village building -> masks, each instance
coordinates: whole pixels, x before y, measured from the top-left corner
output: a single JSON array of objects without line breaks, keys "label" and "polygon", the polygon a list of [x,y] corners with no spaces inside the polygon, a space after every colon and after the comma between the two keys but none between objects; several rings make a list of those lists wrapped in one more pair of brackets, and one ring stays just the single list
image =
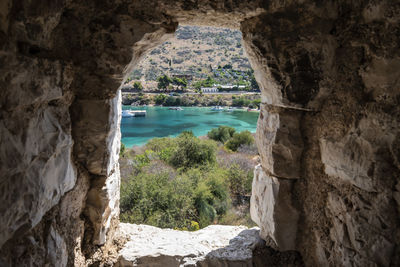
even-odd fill
[{"label": "village building", "polygon": [[201,87],[201,92],[204,93],[214,93],[219,92],[219,89],[216,87]]}]

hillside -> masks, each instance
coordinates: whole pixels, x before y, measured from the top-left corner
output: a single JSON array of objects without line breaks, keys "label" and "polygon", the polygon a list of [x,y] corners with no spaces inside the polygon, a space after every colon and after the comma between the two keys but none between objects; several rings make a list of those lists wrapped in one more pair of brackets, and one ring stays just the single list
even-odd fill
[{"label": "hillside", "polygon": [[187,75],[189,81],[191,82],[212,76],[216,81],[222,84],[235,83],[239,80],[250,80],[252,73],[251,67],[241,43],[242,36],[240,31],[231,29],[210,27],[186,26],[180,26],[175,34],[174,38],[164,43],[160,46],[154,49],[145,57],[137,68],[131,74],[129,81],[136,80],[140,80],[145,88],[155,84],[156,79],[164,73],[170,76],[179,75]]}]

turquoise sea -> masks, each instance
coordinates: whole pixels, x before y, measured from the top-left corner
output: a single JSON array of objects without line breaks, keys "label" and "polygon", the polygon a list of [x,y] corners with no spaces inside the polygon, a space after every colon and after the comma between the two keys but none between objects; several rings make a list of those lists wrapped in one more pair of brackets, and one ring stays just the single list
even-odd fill
[{"label": "turquoise sea", "polygon": [[248,130],[252,132],[256,131],[259,112],[248,112],[244,110],[236,110],[232,112],[222,111],[212,111],[210,107],[182,107],[183,111],[173,110],[169,110],[168,107],[139,107],[123,106],[123,109],[140,110],[147,110],[146,117],[134,117],[122,118],[121,124],[122,142],[125,146],[129,147],[141,145],[145,144],[148,140],[157,137],[173,137],[178,135],[183,131],[191,131],[197,136],[204,136],[213,128],[223,125],[234,127],[238,131]]}]

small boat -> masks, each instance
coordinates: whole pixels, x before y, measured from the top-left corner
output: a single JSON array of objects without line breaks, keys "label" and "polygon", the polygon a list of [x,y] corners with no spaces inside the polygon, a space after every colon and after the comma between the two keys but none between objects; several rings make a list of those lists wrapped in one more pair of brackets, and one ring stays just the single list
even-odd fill
[{"label": "small boat", "polygon": [[247,111],[250,112],[254,112],[254,111],[258,112],[259,110],[258,109],[254,109],[248,108]]},{"label": "small boat", "polygon": [[172,110],[178,110],[179,111],[184,110],[180,107],[171,107],[167,109]]},{"label": "small boat", "polygon": [[123,110],[122,113],[122,117],[132,117],[135,115],[129,110]]},{"label": "small boat", "polygon": [[146,110],[123,110],[122,112],[122,116],[123,118],[130,117],[141,117],[146,116]]},{"label": "small boat", "polygon": [[230,107],[225,111],[229,112],[233,112],[235,110],[231,107]]},{"label": "small boat", "polygon": [[220,111],[224,110],[224,108],[219,106],[214,106],[216,107],[212,107],[211,110],[216,111]]}]

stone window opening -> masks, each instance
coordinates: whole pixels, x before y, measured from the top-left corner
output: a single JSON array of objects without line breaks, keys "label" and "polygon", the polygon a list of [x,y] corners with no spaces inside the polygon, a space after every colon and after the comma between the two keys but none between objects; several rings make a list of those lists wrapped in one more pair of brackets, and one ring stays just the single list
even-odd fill
[{"label": "stone window opening", "polygon": [[[295,241],[297,228],[298,212],[292,205],[290,195],[291,182],[272,177],[277,174],[265,172],[261,166],[256,166],[253,184],[253,196],[251,202],[251,216],[258,225],[267,225],[261,231],[252,229],[237,231],[238,236],[228,240],[234,243],[214,251],[209,251],[202,256],[195,256],[200,258],[199,262],[203,261],[208,262],[212,256],[215,261],[224,260],[221,256],[234,249],[235,253],[229,255],[232,264],[238,260],[247,261],[249,265],[254,264],[263,266],[262,260],[273,260],[278,261],[282,260],[282,264],[296,263],[301,265],[301,257],[295,252],[291,252],[295,247]],[[196,241],[196,234],[203,232],[207,236],[207,231],[201,229],[199,233],[193,232],[188,232],[186,237],[184,233],[154,228],[150,226],[139,226],[120,223],[121,233],[130,235],[129,240],[121,251],[120,264],[129,266],[137,260],[146,262],[149,257],[151,261],[156,260],[145,251],[153,251],[152,247],[156,247],[161,240],[157,240],[157,236],[162,236],[165,242],[186,243],[182,239],[192,238]],[[243,46],[248,55],[251,64],[254,69],[257,81],[260,86],[263,100],[261,108],[265,113],[262,112],[258,124],[273,124],[275,128],[279,122],[279,111],[270,108],[275,100],[274,92],[278,87],[272,77],[268,68],[263,60],[259,60],[260,49],[242,39]],[[294,166],[290,168],[275,165],[282,177],[294,178],[298,175],[299,167],[295,162],[300,156],[302,147],[298,122],[294,119],[295,124],[286,126],[282,133],[278,130],[278,135],[287,138],[287,131],[290,130],[300,144],[294,144],[296,158],[287,163]],[[166,255],[167,259],[173,259],[178,264],[194,261],[192,256],[188,256],[193,252],[186,251],[187,255],[179,250],[180,246],[173,246],[171,244],[171,253],[176,255],[172,257]],[[278,256],[274,256],[268,259],[262,258],[261,262],[255,255],[265,255],[268,249],[284,251]],[[146,232],[150,232],[151,240],[148,244],[135,243],[135,236],[139,235],[142,238],[146,238]],[[236,230],[222,227],[221,229],[211,229],[210,232],[215,231],[226,232],[226,237]],[[257,130],[256,143],[267,133]],[[126,70],[125,81],[134,67],[132,63]],[[241,260],[237,256],[236,251],[243,251],[245,256]],[[296,107],[286,107],[282,102],[280,110],[291,109],[296,109]],[[162,246],[155,255],[167,253]],[[281,213],[283,209],[286,213],[284,217],[277,216],[273,213]],[[272,155],[263,153],[259,155],[264,159]],[[270,134],[276,134],[276,129],[272,128]],[[175,235],[179,238],[165,241]],[[247,240],[243,243],[237,243],[236,240]],[[292,258],[286,263],[284,257]],[[265,207],[265,203],[271,203],[271,206]],[[261,238],[268,241],[268,247]],[[146,53],[140,52],[142,59]],[[130,251],[141,251],[135,254]],[[244,243],[251,245],[242,247]],[[141,61],[135,61],[136,65]],[[267,113],[271,117],[266,117]],[[266,190],[270,194],[265,194]]]},{"label": "stone window opening", "polygon": [[[203,264],[226,261],[230,264],[235,264],[242,261],[249,265],[261,260],[252,255],[258,254],[254,250],[265,250],[265,243],[259,236],[259,228],[248,228],[243,226],[211,225],[194,232],[157,228],[153,226],[141,224],[141,225],[120,222],[120,235],[127,237],[128,241],[121,250],[119,262],[120,266],[129,266],[138,261],[145,265],[151,263],[160,265],[165,264],[169,261],[173,261],[176,265],[192,263]],[[190,35],[189,42],[198,44],[193,56],[193,62],[199,56],[216,58],[219,50],[221,46],[215,43],[208,43],[209,39],[197,42],[196,34],[208,35],[217,32],[217,37],[221,32],[230,31],[226,28],[212,28],[184,27],[179,33],[184,39],[171,40],[167,41],[146,53],[150,57],[144,56],[135,69],[121,85],[122,94],[139,93],[133,87],[134,81],[141,80],[142,85],[147,86],[140,77],[147,77],[149,69],[157,73],[157,78],[165,74],[171,77],[177,76],[176,71],[184,71],[180,65],[180,56],[183,52],[175,53],[177,42],[184,42]],[[209,62],[208,66],[199,65],[197,66],[208,69],[213,67],[211,78],[216,70],[224,70],[223,66],[230,65],[232,69],[244,68],[238,64],[225,59],[220,62]],[[167,71],[160,66],[152,67],[158,60],[150,55],[156,55],[160,57],[167,57],[169,61]],[[215,89],[224,86],[223,90],[233,89],[233,85],[214,85]],[[211,88],[200,88],[203,93],[217,92]],[[230,53],[243,53],[239,49]],[[232,46],[222,45],[225,49]],[[203,80],[208,77],[196,78]],[[189,77],[190,81],[196,77]],[[242,44],[242,38],[238,41]],[[151,86],[157,86],[154,82]]]}]

